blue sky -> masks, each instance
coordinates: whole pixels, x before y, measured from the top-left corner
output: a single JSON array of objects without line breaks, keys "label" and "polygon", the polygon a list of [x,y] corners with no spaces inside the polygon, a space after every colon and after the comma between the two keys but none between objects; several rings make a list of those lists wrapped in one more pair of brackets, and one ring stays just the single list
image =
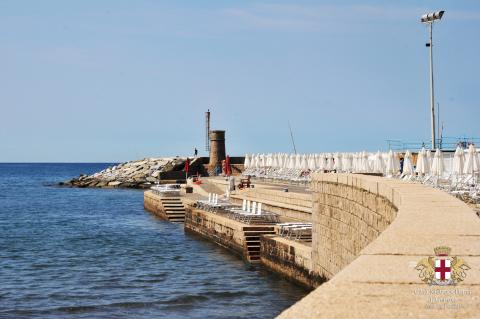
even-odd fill
[{"label": "blue sky", "polygon": [[212,110],[212,128],[227,130],[227,152],[233,155],[255,152],[292,152],[288,126],[290,121],[299,152],[311,152],[386,149],[386,139],[429,140],[429,101],[427,28],[418,21],[422,13],[442,9],[446,11],[443,20],[434,27],[435,88],[447,136],[480,136],[480,115],[478,98],[480,66],[480,2],[469,1],[292,1],[12,1],[0,0],[0,161],[121,161],[152,156],[191,154],[195,146],[204,154],[204,113],[208,107]]}]

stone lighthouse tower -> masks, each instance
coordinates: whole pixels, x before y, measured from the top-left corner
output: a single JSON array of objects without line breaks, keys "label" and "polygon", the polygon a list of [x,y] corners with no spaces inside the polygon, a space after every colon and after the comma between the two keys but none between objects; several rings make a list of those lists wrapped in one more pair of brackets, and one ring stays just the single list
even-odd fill
[{"label": "stone lighthouse tower", "polygon": [[215,172],[215,168],[218,167],[221,169],[222,161],[226,159],[225,138],[225,130],[213,130],[209,132],[210,146],[210,158],[208,168],[208,172]]}]

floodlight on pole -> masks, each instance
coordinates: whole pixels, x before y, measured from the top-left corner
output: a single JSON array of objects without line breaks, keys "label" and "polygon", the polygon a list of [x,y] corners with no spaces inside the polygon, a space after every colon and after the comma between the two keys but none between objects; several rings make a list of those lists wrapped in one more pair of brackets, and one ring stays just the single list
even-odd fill
[{"label": "floodlight on pole", "polygon": [[434,95],[434,88],[433,65],[433,45],[432,41],[433,25],[434,21],[441,19],[445,11],[439,11],[431,13],[425,14],[421,17],[421,22],[429,25],[429,42],[425,45],[430,48],[430,98],[431,120],[431,125],[432,145],[432,149],[436,149],[435,128],[435,118]]}]

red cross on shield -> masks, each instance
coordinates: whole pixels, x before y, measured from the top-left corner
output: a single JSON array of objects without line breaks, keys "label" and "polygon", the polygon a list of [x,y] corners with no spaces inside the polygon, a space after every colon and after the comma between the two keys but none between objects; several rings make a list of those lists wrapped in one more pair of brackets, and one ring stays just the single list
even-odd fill
[{"label": "red cross on shield", "polygon": [[450,280],[451,276],[451,260],[449,259],[442,259],[439,258],[435,259],[435,278],[438,280],[443,281]]}]

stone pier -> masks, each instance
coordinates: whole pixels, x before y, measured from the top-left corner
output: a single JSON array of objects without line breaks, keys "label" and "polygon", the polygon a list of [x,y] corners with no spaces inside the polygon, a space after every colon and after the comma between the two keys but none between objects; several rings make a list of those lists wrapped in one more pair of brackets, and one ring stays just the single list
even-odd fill
[{"label": "stone pier", "polygon": [[[282,319],[295,318],[478,318],[480,311],[480,219],[465,203],[442,191],[419,184],[371,176],[342,174],[316,174],[312,181],[314,203],[312,220],[314,224],[312,251],[313,271],[331,279],[278,316]],[[430,286],[421,281],[416,265],[423,258],[434,255],[433,249],[439,246],[451,247],[451,255],[463,259],[471,269],[467,271],[464,281],[455,286]]]}]

